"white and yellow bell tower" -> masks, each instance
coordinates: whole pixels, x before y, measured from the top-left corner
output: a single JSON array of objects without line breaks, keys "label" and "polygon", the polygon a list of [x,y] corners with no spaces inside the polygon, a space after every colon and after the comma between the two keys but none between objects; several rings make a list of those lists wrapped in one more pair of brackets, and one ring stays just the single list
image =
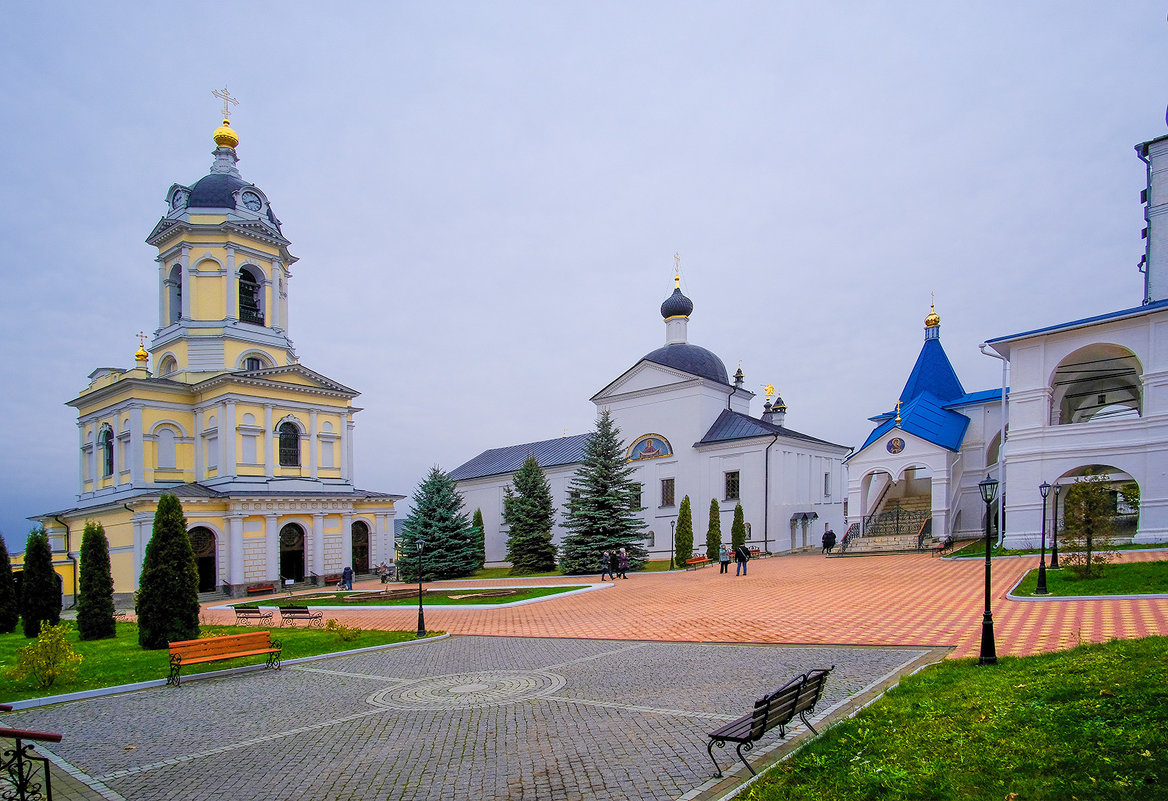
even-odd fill
[{"label": "white and yellow bell tower", "polygon": [[225,91],[215,93],[224,100],[224,123],[214,131],[214,160],[208,174],[189,186],[174,183],[166,193],[167,212],[145,240],[158,249],[158,326],[149,348],[158,374],[184,380],[185,374],[259,369],[293,364],[296,360],[289,332],[288,288],[296,258],[289,253],[287,240],[263,190],[243,179],[237,167],[239,137],[230,126],[229,105],[236,101]]},{"label": "white and yellow bell tower", "polygon": [[[403,496],[358,489],[354,484],[353,459],[357,392],[298,363],[289,335],[288,289],[294,258],[264,191],[243,179],[236,167],[238,138],[227,113],[234,99],[223,89],[224,123],[214,131],[214,161],[209,173],[191,185],[172,184],[166,195],[167,210],[146,241],[158,250],[158,327],[147,346],[142,332],[132,368],[102,367],[89,374],[89,385],[67,404],[78,411],[79,489],[74,506],[36,517],[49,534],[55,550],[75,558],[85,520],[102,521],[109,539],[116,592],[129,594],[135,589],[159,494],[172,492],[182,501],[198,563],[201,590],[239,594],[247,586],[309,581],[351,567],[359,574],[392,557],[394,502]],[[71,594],[77,573],[65,577],[65,595]]]}]

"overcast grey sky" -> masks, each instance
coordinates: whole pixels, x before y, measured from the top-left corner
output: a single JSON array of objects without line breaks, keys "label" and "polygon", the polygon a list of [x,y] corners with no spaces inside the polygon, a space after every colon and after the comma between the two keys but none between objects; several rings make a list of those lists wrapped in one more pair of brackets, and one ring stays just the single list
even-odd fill
[{"label": "overcast grey sky", "polygon": [[224,6],[46,2],[7,4],[0,39],[6,167],[0,187],[0,413],[9,434],[0,455],[0,532],[19,550],[34,513],[68,507],[78,491],[76,415],[68,406],[97,366],[132,367],[136,330],[157,327],[155,251],[142,242],[163,212],[167,187],[206,175],[219,111],[211,90],[225,86],[241,101],[233,116],[242,175],[266,191],[300,260],[293,269],[291,334],[302,363],[358,390],[357,481],[360,487],[410,495],[431,464],[450,469],[487,448],[589,431],[595,413],[589,397],[665,340],[658,306],[672,289],[673,253],[681,253],[683,289],[695,303],[689,338],[745,370],[751,390],[771,382],[782,391],[794,430],[857,447],[871,427],[866,418],[892,406],[919,349],[931,292],[935,292],[944,345],[968,391],[997,386],[1000,366],[976,349],[987,338],[1139,304],[1143,170],[1131,146],[1165,133],[1167,24],[1158,2],[590,2],[242,3]]}]

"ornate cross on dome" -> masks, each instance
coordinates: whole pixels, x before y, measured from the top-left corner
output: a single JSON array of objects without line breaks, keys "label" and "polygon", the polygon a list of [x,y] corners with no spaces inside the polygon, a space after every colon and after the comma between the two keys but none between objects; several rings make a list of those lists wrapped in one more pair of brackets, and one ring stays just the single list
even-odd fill
[{"label": "ornate cross on dome", "polygon": [[141,331],[134,335],[139,338],[141,347],[144,347],[144,341],[147,335]]},{"label": "ornate cross on dome", "polygon": [[902,401],[898,400],[896,404],[896,414],[895,423],[898,427],[902,421],[900,412],[901,412]]},{"label": "ornate cross on dome", "polygon": [[223,115],[224,119],[229,119],[231,111],[230,105],[238,105],[238,100],[230,95],[228,90],[225,86],[223,90],[213,90],[212,94],[218,98],[223,99]]}]

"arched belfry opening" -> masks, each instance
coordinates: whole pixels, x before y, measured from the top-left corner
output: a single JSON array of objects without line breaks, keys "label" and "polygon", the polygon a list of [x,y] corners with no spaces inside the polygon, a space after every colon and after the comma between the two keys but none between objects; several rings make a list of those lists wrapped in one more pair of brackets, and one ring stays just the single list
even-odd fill
[{"label": "arched belfry opening", "polygon": [[1051,379],[1052,400],[1051,425],[1075,424],[1129,417],[1141,417],[1143,408],[1142,366],[1135,354],[1126,347],[1104,343],[1095,343],[1072,352],[1060,362]]},{"label": "arched belfry opening", "polygon": [[245,266],[239,270],[238,289],[238,314],[240,321],[260,325],[265,325],[262,294],[263,278],[254,267]]},{"label": "arched belfry opening", "polygon": [[166,283],[166,314],[165,325],[172,325],[178,323],[181,317],[182,307],[182,272],[181,265],[176,264],[171,268]]}]

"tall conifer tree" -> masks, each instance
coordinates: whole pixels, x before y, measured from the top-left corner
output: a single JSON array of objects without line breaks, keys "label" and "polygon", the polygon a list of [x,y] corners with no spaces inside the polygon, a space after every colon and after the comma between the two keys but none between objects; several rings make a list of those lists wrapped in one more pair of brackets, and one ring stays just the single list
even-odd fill
[{"label": "tall conifer tree", "polygon": [[36,528],[29,534],[24,554],[20,603],[23,633],[28,638],[38,637],[43,625],[55,625],[59,622],[62,605],[61,589],[58,577],[52,566],[51,546],[43,528]]},{"label": "tall conifer tree", "polygon": [[0,535],[0,634],[13,632],[19,619],[19,608],[11,562],[4,539]]},{"label": "tall conifer tree", "polygon": [[178,497],[165,493],[160,496],[154,519],[152,535],[146,547],[136,603],[139,632],[139,644],[146,649],[166,648],[169,642],[197,639],[199,631],[198,571],[186,527],[187,523]]},{"label": "tall conifer tree", "polygon": [[[722,537],[720,525],[720,506],[716,498],[711,500],[706,540],[707,544],[707,556],[712,559],[718,559],[719,555],[719,547],[722,541]],[[713,547],[712,556],[710,549],[712,543],[716,543]]]},{"label": "tall conifer tree", "polygon": [[746,540],[746,531],[744,519],[744,511],[742,506],[739,502],[735,508],[731,532],[732,546],[735,550],[740,546],[745,544]]},{"label": "tall conifer tree", "polygon": [[692,557],[693,547],[693,531],[691,501],[687,494],[681,502],[677,526],[675,534],[675,566],[683,568],[686,566],[686,561]]},{"label": "tall conifer tree", "polygon": [[507,544],[507,558],[512,564],[511,575],[523,575],[555,570],[556,548],[552,541],[552,529],[555,513],[550,486],[542,469],[534,456],[528,456],[521,468],[514,475],[512,484],[505,488],[503,519],[509,528]]},{"label": "tall conifer tree", "polygon": [[485,562],[485,528],[482,513],[480,508],[477,507],[472,517],[472,526],[474,530],[474,541],[477,558],[477,566],[475,570],[484,568]]},{"label": "tall conifer tree", "polygon": [[647,526],[640,518],[640,486],[630,478],[636,469],[626,463],[624,442],[606,409],[597,419],[596,428],[585,443],[582,463],[570,484],[564,526],[570,532],[561,543],[560,570],[572,574],[595,572],[603,551],[625,548],[629,556],[631,570],[641,570],[647,553],[642,541],[642,532]]},{"label": "tall conifer tree", "polygon": [[398,575],[404,581],[418,581],[418,540],[424,541],[424,549],[421,559],[421,571],[425,580],[435,580],[467,577],[477,570],[481,563],[475,532],[463,509],[463,499],[459,494],[453,479],[438,467],[433,467],[415,492],[412,500],[413,508],[403,527],[398,563]]},{"label": "tall conifer tree", "polygon": [[101,523],[87,520],[83,533],[80,554],[80,570],[77,606],[77,627],[80,640],[91,640],[116,637],[111,568],[107,538]]}]

